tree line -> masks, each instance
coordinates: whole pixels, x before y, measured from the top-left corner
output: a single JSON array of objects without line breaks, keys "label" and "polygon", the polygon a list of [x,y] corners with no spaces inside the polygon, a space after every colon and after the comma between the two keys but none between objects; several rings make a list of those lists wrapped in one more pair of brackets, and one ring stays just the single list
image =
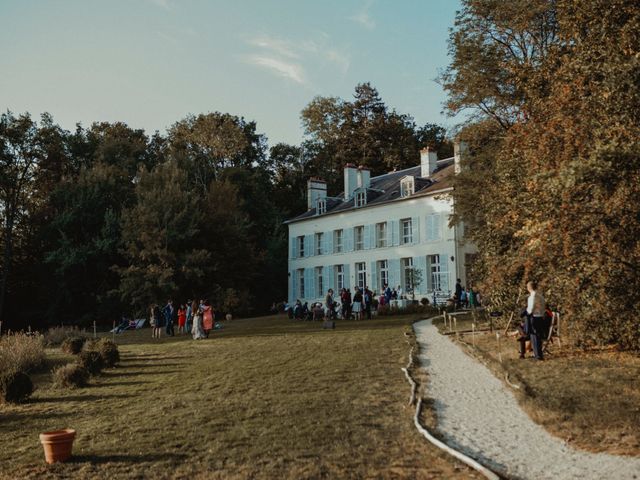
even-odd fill
[{"label": "tree line", "polygon": [[470,119],[458,135],[469,144],[463,171],[456,180],[456,219],[465,221],[465,230],[479,246],[480,260],[477,269],[484,290],[498,308],[512,308],[523,299],[526,279],[537,279],[542,285],[548,301],[566,314],[570,334],[581,345],[615,343],[624,348],[640,349],[640,318],[638,295],[640,288],[640,57],[640,11],[636,2],[621,0],[515,0],[507,3],[490,0],[464,0],[450,35],[451,63],[440,79],[448,94],[447,109],[453,114],[466,110],[471,112]]},{"label": "tree line", "polygon": [[282,221],[306,210],[306,180],[315,174],[329,180],[329,194],[339,194],[345,163],[367,164],[375,174],[418,164],[420,148],[428,145],[450,153],[451,149],[443,128],[433,123],[418,127],[410,116],[388,108],[375,88],[366,83],[357,85],[353,100],[315,97],[301,114],[306,135],[300,145],[279,143],[270,147],[255,123],[224,112],[190,115],[174,123],[164,134],[135,129],[122,122],[98,122],[69,131],[58,126],[50,114],[43,114],[38,122],[29,113],[0,115],[0,250],[0,316],[6,328],[37,328],[49,324],[87,324],[95,321],[109,324],[123,315],[144,315],[150,303],[172,298],[209,298],[218,309],[243,315],[265,313],[273,303],[287,298],[287,230]]}]

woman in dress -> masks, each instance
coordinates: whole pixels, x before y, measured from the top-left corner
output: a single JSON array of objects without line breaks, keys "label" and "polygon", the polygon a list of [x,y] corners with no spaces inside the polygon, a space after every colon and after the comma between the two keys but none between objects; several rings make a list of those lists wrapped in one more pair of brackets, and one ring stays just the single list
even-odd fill
[{"label": "woman in dress", "polygon": [[197,301],[193,301],[192,306],[192,310],[194,313],[193,317],[193,321],[192,336],[194,340],[205,338],[205,334],[202,327],[203,313],[202,309],[198,305]]},{"label": "woman in dress", "polygon": [[355,287],[355,292],[353,298],[352,313],[354,314],[355,320],[361,320],[362,316],[362,308],[363,296],[361,291],[359,287]]},{"label": "woman in dress", "polygon": [[185,333],[186,316],[187,312],[186,306],[182,303],[179,308],[177,313],[178,317],[178,333]]},{"label": "woman in dress", "polygon": [[213,310],[208,300],[205,300],[204,304],[203,313],[203,328],[206,336],[208,339],[210,331],[213,329]]},{"label": "woman in dress", "polygon": [[161,334],[162,324],[162,319],[163,317],[160,310],[159,305],[155,304],[151,306],[150,317],[150,322],[152,326],[152,338],[160,338]]}]

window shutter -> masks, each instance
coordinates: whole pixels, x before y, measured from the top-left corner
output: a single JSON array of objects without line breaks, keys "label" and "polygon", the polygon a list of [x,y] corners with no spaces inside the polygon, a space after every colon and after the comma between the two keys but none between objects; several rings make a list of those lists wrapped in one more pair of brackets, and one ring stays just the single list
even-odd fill
[{"label": "window shutter", "polygon": [[344,288],[350,288],[351,284],[350,275],[350,266],[349,264],[345,264],[344,263],[343,268]]},{"label": "window shutter", "polygon": [[306,300],[312,300],[315,296],[315,288],[314,273],[315,273],[313,268],[306,268],[305,271],[305,296]]},{"label": "window shutter", "polygon": [[[304,238],[304,245],[305,257],[310,257],[314,255],[314,242],[313,235],[306,235]],[[305,288],[306,290],[306,285]]]},{"label": "window shutter", "polygon": [[425,292],[427,289],[427,277],[426,258],[425,254],[417,257],[414,257],[413,262],[415,269],[421,272],[421,282],[417,289],[417,292]]},{"label": "window shutter", "polygon": [[398,246],[400,241],[400,227],[399,220],[393,220],[392,222],[391,220],[392,234],[392,245],[394,246]]},{"label": "window shutter", "polygon": [[343,239],[344,251],[353,251],[354,247],[354,229],[355,228],[351,227],[346,229],[343,232]]},{"label": "window shutter", "polygon": [[433,215],[434,227],[434,240],[438,240],[441,239],[441,217],[438,213]]},{"label": "window shutter", "polygon": [[420,242],[420,234],[419,217],[412,217],[411,221],[412,223],[412,243],[416,244]]},{"label": "window shutter", "polygon": [[371,261],[370,264],[370,270],[371,274],[370,275],[371,281],[369,286],[371,290],[375,292],[379,290],[378,280],[377,269],[376,261]]},{"label": "window shutter", "polygon": [[390,259],[388,263],[389,273],[388,271],[389,279],[389,286],[392,290],[400,284],[401,275],[401,271],[400,259]]},{"label": "window shutter", "polygon": [[326,249],[324,251],[325,254],[332,254],[333,252],[333,231],[328,231],[330,232],[325,232],[324,236],[325,238],[325,245]]},{"label": "window shutter", "polygon": [[386,245],[387,247],[392,246],[393,242],[392,235],[392,227],[391,222],[386,222]]},{"label": "window shutter", "polygon": [[364,240],[363,238],[364,243],[364,247],[365,249],[369,249],[373,248],[373,244],[371,241],[371,225],[365,225],[363,230]]},{"label": "window shutter", "polygon": [[293,259],[297,258],[297,237],[289,237],[291,256],[292,260]]},{"label": "window shutter", "polygon": [[288,299],[288,303],[291,304],[295,301],[296,293],[296,272],[297,271],[294,270],[290,271],[290,283]]},{"label": "window shutter", "polygon": [[451,288],[449,276],[449,255],[446,253],[440,253],[439,256],[440,267],[441,285],[442,290],[451,292]]},{"label": "window shutter", "polygon": [[335,268],[333,265],[324,267],[325,287],[326,290],[330,289],[330,288],[334,290],[334,294],[336,292],[335,277],[334,272],[335,274]]}]

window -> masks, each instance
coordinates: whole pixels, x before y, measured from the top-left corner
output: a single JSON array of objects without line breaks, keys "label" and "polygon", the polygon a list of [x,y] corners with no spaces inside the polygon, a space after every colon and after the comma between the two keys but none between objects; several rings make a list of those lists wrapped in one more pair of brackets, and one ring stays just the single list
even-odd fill
[{"label": "window", "polygon": [[376,245],[379,249],[387,246],[387,222],[376,223]]},{"label": "window", "polygon": [[413,239],[412,225],[412,221],[410,218],[401,220],[402,232],[402,244],[412,243]]},{"label": "window", "polygon": [[355,205],[356,207],[360,207],[366,205],[366,190],[361,190],[356,193],[355,200]]},{"label": "window", "polygon": [[405,177],[401,182],[401,197],[403,198],[412,195],[414,192],[414,178],[412,177]]},{"label": "window", "polygon": [[336,290],[339,291],[344,288],[344,265],[335,265]]},{"label": "window", "polygon": [[365,288],[366,284],[366,263],[364,262],[358,262],[357,264],[356,262],[357,281],[357,285],[361,290]]},{"label": "window", "polygon": [[322,297],[324,294],[323,270],[323,268],[321,267],[316,267],[315,269],[316,285],[316,297]]},{"label": "window", "polygon": [[378,263],[378,269],[379,273],[378,277],[380,280],[380,285],[381,289],[384,289],[384,286],[389,283],[388,282],[389,275],[388,268],[388,261],[386,260],[380,260]]},{"label": "window", "polygon": [[323,239],[324,234],[322,233],[316,233],[315,236],[315,249],[316,255],[321,255],[325,252],[323,252],[323,248],[324,238]]},{"label": "window", "polygon": [[326,213],[326,200],[324,199],[318,199],[316,202],[316,214],[318,215]]},{"label": "window", "polygon": [[343,251],[343,231],[344,230],[340,229],[334,231],[334,239],[333,243],[334,249],[334,253],[342,253]]},{"label": "window", "polygon": [[298,285],[299,289],[298,293],[299,298],[305,298],[305,290],[304,273],[304,269],[297,269]]},{"label": "window", "polygon": [[305,256],[305,250],[304,246],[305,246],[304,236],[299,236],[297,237],[298,249],[298,257],[301,258]]},{"label": "window", "polygon": [[364,248],[364,226],[356,226],[358,227],[354,227],[354,249],[357,250],[363,250]]},{"label": "window", "polygon": [[405,293],[410,293],[413,289],[413,279],[412,275],[413,263],[413,259],[410,257],[401,259],[401,262],[403,274],[403,289]]},{"label": "window", "polygon": [[437,254],[435,255],[428,255],[428,261],[430,266],[431,282],[432,290],[441,291],[448,288],[448,275],[446,258]]}]

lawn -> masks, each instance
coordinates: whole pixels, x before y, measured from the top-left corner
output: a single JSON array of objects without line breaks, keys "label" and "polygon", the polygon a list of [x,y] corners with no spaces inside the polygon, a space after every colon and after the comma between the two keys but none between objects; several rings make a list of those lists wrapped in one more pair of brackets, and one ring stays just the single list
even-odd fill
[{"label": "lawn", "polygon": [[[406,365],[409,348],[404,335],[417,317],[387,317],[370,321],[339,323],[335,331],[321,330],[318,323],[291,321],[282,316],[232,321],[207,340],[198,341],[177,337],[152,341],[150,329],[117,335],[122,357],[121,365],[94,379],[88,389],[62,390],[52,388],[48,372],[34,376],[38,389],[28,404],[0,407],[0,478],[47,478],[480,478],[473,472],[427,443],[416,431],[412,421],[413,408],[407,405],[409,388],[400,367]],[[73,459],[69,463],[45,466],[38,432],[69,426],[77,430]],[[63,363],[71,357],[49,350],[50,364]]]},{"label": "lawn", "polygon": [[[482,359],[500,379],[506,382],[505,373],[511,383],[520,387],[514,391],[521,404],[533,420],[540,424],[553,434],[578,447],[597,452],[604,452],[640,456],[640,355],[618,351],[612,348],[604,349],[581,350],[566,346],[551,345],[544,362],[518,358],[517,343],[513,338],[501,338],[499,355],[498,342],[494,333],[469,334],[459,335],[459,340],[467,345],[466,352]],[[458,331],[471,330],[470,316],[457,316]],[[441,332],[448,332],[449,328],[440,319],[436,323]],[[489,328],[488,323],[482,323],[479,328]]]}]

